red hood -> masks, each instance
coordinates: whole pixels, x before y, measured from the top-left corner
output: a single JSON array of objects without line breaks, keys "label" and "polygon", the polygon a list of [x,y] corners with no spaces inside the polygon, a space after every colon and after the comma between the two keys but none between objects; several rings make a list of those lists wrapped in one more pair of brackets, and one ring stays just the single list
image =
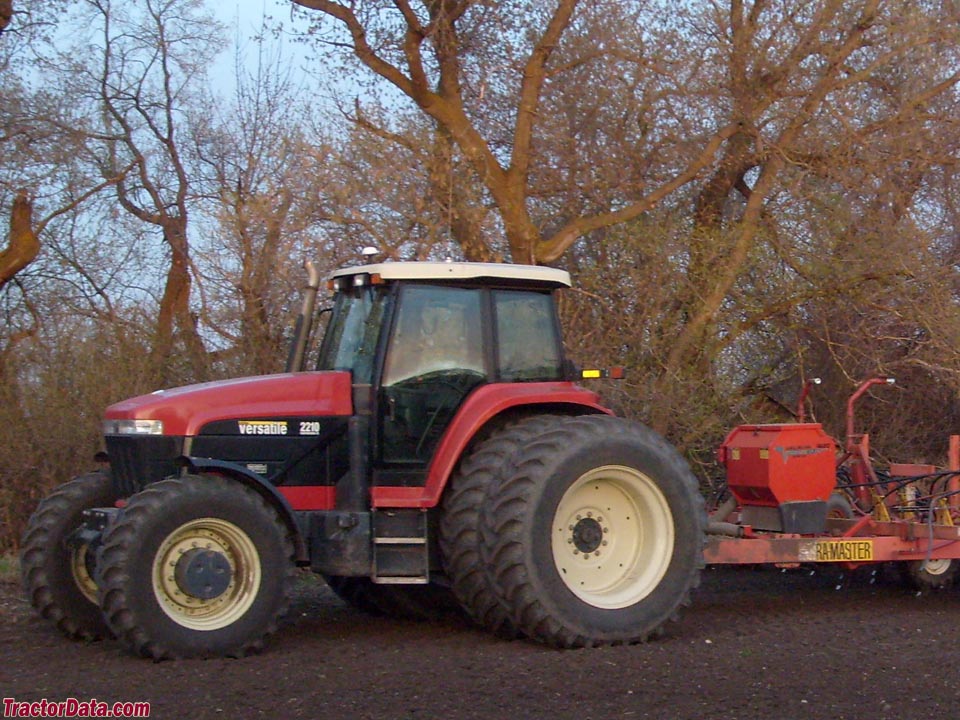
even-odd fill
[{"label": "red hood", "polygon": [[135,397],[109,406],[105,413],[105,419],[146,419],[163,421],[165,435],[196,435],[203,426],[212,421],[240,418],[348,416],[352,414],[351,374],[347,372],[304,372],[241,378],[186,386]]}]

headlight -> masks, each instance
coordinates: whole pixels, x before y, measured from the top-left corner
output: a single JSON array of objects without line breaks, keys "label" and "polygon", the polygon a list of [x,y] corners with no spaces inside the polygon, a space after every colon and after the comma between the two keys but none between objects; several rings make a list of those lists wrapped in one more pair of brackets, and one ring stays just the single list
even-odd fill
[{"label": "headlight", "polygon": [[159,420],[125,419],[119,420],[105,420],[103,423],[103,430],[105,435],[163,435],[163,422]]}]

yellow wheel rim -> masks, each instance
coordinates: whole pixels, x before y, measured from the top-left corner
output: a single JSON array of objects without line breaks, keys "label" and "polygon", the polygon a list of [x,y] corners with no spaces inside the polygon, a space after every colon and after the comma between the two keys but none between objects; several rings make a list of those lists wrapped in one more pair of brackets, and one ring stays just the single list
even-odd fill
[{"label": "yellow wheel rim", "polygon": [[[200,518],[186,523],[170,533],[158,549],[153,562],[153,589],[159,605],[170,618],[180,625],[193,630],[210,631],[228,626],[242,617],[254,602],[261,584],[261,567],[259,554],[254,543],[244,531],[232,523],[218,518]],[[185,554],[195,550],[205,550],[220,554],[229,566],[229,582],[224,590],[212,598],[197,597],[189,592],[178,582],[177,569]]]},{"label": "yellow wheel rim", "polygon": [[87,555],[89,548],[86,543],[81,546],[70,551],[70,566],[71,572],[74,582],[85,598],[95,605],[98,604],[98,589],[96,583],[90,574],[87,565]]}]

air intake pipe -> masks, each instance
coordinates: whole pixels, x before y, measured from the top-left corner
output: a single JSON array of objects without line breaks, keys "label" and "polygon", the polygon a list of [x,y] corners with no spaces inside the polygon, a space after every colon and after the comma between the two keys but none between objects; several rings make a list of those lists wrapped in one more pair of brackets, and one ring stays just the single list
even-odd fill
[{"label": "air intake pipe", "polygon": [[320,284],[320,273],[315,263],[308,260],[305,265],[308,275],[308,283],[304,290],[303,301],[301,311],[296,320],[293,338],[286,366],[286,372],[298,372],[302,370],[308,341],[310,336],[316,300]]}]

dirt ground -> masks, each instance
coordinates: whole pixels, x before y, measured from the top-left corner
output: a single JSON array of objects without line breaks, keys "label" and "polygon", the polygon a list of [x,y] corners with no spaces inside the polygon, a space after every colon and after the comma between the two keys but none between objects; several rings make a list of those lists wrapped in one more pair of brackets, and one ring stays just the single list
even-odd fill
[{"label": "dirt ground", "polygon": [[662,639],[644,645],[560,652],[525,641],[500,641],[454,617],[441,622],[421,623],[372,618],[341,604],[320,581],[307,575],[301,582],[289,620],[261,655],[235,660],[200,660],[154,663],[124,655],[114,643],[71,644],[31,612],[14,584],[0,584],[0,692],[17,700],[150,701],[152,718],[367,718],[409,720],[424,718],[681,719],[826,718],[912,719],[957,717],[960,689],[956,669],[960,662],[960,591],[919,594],[891,581],[884,572],[766,568],[762,569],[707,569],[691,606]]}]

